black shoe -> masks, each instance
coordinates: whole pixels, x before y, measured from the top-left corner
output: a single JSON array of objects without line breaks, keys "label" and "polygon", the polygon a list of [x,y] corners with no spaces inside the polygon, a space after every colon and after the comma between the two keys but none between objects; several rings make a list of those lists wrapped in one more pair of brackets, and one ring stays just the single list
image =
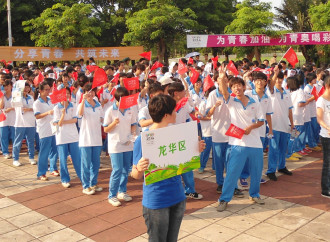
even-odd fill
[{"label": "black shoe", "polygon": [[244,197],[244,193],[240,190],[236,188],[235,187],[234,196],[238,198],[243,198]]},{"label": "black shoe", "polygon": [[203,198],[203,195],[196,192],[194,193],[185,193],[185,194],[187,198],[191,198],[194,199],[199,200]]},{"label": "black shoe", "polygon": [[293,173],[289,171],[285,166],[283,169],[280,169],[277,171],[286,175],[290,175],[290,177]]},{"label": "black shoe", "polygon": [[275,181],[277,181],[277,177],[276,177],[275,173],[268,173],[266,174],[269,179]]},{"label": "black shoe", "polygon": [[323,192],[322,191],[321,196],[328,198],[330,198],[330,191],[328,192]]},{"label": "black shoe", "polygon": [[218,186],[216,190],[218,194],[221,194],[222,192],[222,185],[218,185]]}]

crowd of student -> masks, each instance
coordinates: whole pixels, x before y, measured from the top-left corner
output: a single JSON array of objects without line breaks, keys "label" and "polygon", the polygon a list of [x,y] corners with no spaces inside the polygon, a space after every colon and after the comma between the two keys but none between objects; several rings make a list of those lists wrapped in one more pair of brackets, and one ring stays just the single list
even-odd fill
[{"label": "crowd of student", "polygon": [[[265,204],[259,195],[260,183],[266,182],[262,177],[264,153],[268,153],[268,165],[266,176],[273,181],[277,180],[276,171],[288,175],[293,175],[286,167],[286,161],[296,161],[313,151],[320,151],[320,135],[324,156],[324,164],[322,176],[322,195],[330,198],[330,156],[329,152],[330,128],[330,82],[329,69],[316,67],[308,62],[300,69],[288,68],[285,61],[270,64],[267,59],[261,64],[256,61],[251,62],[247,59],[233,63],[238,74],[234,75],[232,67],[228,68],[227,62],[213,63],[211,59],[203,63],[197,56],[188,60],[182,58],[177,62],[151,70],[152,62],[143,58],[133,66],[129,68],[129,59],[112,64],[108,62],[103,68],[108,76],[108,83],[96,88],[92,87],[95,62],[92,57],[86,67],[84,60],[73,63],[67,62],[62,66],[52,63],[38,66],[31,62],[14,67],[8,64],[0,75],[0,81],[2,94],[0,108],[7,118],[0,123],[1,149],[5,159],[13,158],[13,166],[21,166],[19,155],[23,139],[27,142],[30,163],[38,166],[37,178],[42,181],[47,180],[47,170],[51,176],[60,176],[62,184],[65,188],[70,187],[70,177],[67,166],[67,160],[71,159],[75,170],[82,184],[84,194],[91,195],[104,189],[97,184],[101,151],[109,153],[112,169],[109,181],[108,202],[114,206],[120,206],[122,200],[127,202],[132,200],[127,191],[127,182],[130,172],[134,178],[141,178],[149,163],[148,159],[142,157],[140,131],[165,127],[170,124],[178,124],[197,119],[199,135],[204,140],[200,142],[201,164],[198,172],[203,173],[212,151],[212,167],[215,171],[217,186],[216,192],[220,194],[218,211],[223,211],[233,196],[240,197],[245,196],[238,187],[237,180],[242,187],[249,187],[249,196],[252,201],[259,204]],[[194,175],[192,171],[181,175],[143,187],[143,211],[149,234],[153,239],[162,236],[176,239],[185,207],[185,198],[202,199],[202,195],[195,190]],[[26,80],[21,107],[11,107],[12,88],[18,80]],[[55,87],[57,90],[66,89],[67,100],[53,105],[49,97]],[[137,104],[125,110],[119,107],[122,98],[139,92]],[[135,90],[126,90],[124,82],[124,78],[139,77],[140,88]],[[227,134],[232,126],[243,131],[242,138],[237,138]],[[40,72],[46,78],[35,88],[34,81]],[[13,143],[12,155],[8,152],[9,141]],[[206,79],[210,79],[213,84],[206,87]],[[35,150],[38,151],[38,162],[34,160]],[[184,74],[180,71],[183,67],[188,67]],[[56,166],[59,158],[60,172]],[[193,76],[197,70],[198,77]]]}]

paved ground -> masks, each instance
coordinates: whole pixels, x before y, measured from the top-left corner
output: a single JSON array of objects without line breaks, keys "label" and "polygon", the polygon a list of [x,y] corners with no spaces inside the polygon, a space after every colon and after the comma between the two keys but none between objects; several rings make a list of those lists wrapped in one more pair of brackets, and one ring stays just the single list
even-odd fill
[{"label": "paved ground", "polygon": [[[63,188],[58,177],[52,177],[46,182],[36,181],[37,166],[29,165],[25,149],[22,156],[23,167],[15,167],[11,166],[12,161],[0,157],[0,241],[132,241],[147,241],[146,229],[142,215],[142,182],[130,179],[128,183],[128,192],[133,198],[133,202],[125,203],[119,208],[112,207],[107,201],[110,166],[108,157],[102,158],[102,167],[99,178],[99,183],[105,190],[92,196],[83,195],[79,181],[75,177],[71,164],[70,169],[72,176],[72,187],[68,189]],[[269,181],[261,186],[261,193],[266,202],[264,206],[252,204],[249,200],[247,191],[245,198],[233,200],[229,205],[227,211],[220,213],[215,210],[218,194],[216,194],[215,173],[209,167],[204,174],[195,173],[197,191],[205,195],[203,200],[188,200],[186,213],[181,228],[179,237],[180,241],[324,241],[330,241],[330,200],[320,196],[321,154],[314,152],[300,161],[287,163],[288,168],[295,171],[293,176],[280,176],[277,182]]]}]

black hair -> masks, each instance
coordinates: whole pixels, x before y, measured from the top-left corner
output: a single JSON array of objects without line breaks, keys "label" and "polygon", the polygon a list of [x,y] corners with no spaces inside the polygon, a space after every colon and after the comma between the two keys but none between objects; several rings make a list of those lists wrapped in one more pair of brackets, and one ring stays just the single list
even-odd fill
[{"label": "black hair", "polygon": [[85,84],[89,82],[89,78],[88,80],[87,76],[83,75],[79,77],[78,76],[78,80],[80,87],[84,87]]},{"label": "black hair", "polygon": [[93,91],[94,91],[96,95],[97,90],[97,87],[93,88],[92,89],[92,85],[93,84],[89,83],[87,84],[83,87],[84,94],[85,93],[86,93],[92,90]]},{"label": "black hair", "polygon": [[268,77],[267,79],[267,75],[261,72],[253,72],[253,80],[261,79],[267,81]]},{"label": "black hair", "polygon": [[114,95],[116,100],[119,102],[121,97],[128,96],[129,96],[129,94],[128,90],[124,87],[118,87],[116,90]]},{"label": "black hair", "polygon": [[307,83],[311,83],[313,80],[317,78],[316,74],[314,73],[309,73],[306,75],[306,79]]},{"label": "black hair", "polygon": [[71,96],[71,89],[69,87],[65,87],[66,91],[70,91],[69,92]]},{"label": "black hair", "polygon": [[300,85],[299,86],[299,81],[297,77],[298,76],[291,76],[293,77],[288,77],[287,80],[287,86],[290,90],[291,91],[295,91],[299,89]]},{"label": "black hair", "polygon": [[148,88],[148,95],[151,96],[149,95],[154,94],[158,92],[163,92],[163,89],[161,85],[159,84],[161,83],[152,83]]},{"label": "black hair", "polygon": [[205,92],[204,97],[208,98],[209,94],[214,90],[217,88],[214,86],[211,87]]},{"label": "black hair", "polygon": [[3,86],[8,86],[9,85],[13,86],[13,84],[11,80],[5,80],[3,84]]},{"label": "black hair", "polygon": [[230,79],[229,83],[229,87],[232,88],[233,85],[238,84],[242,84],[244,88],[245,84],[245,83],[243,79],[239,77],[234,77]]},{"label": "black hair", "polygon": [[168,90],[169,95],[173,97],[174,97],[174,92],[180,92],[185,90],[184,85],[180,82],[181,83],[177,82],[174,82],[170,84]]},{"label": "black hair", "polygon": [[167,114],[171,115],[173,112],[176,106],[176,102],[173,98],[168,95],[161,94],[154,97],[150,100],[148,105],[149,113],[154,123],[160,123],[166,114]]}]

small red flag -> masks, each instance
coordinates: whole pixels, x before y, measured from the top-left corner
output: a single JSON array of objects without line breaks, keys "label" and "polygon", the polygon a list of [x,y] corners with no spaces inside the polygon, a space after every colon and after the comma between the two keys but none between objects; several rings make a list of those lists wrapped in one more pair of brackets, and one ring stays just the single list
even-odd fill
[{"label": "small red flag", "polygon": [[204,80],[203,87],[203,91],[205,92],[213,86],[214,86],[214,83],[210,76],[211,75],[207,75],[207,76]]},{"label": "small red flag", "polygon": [[178,73],[181,75],[187,72],[188,70],[188,69],[184,63],[183,63],[181,59],[179,60],[178,69]]},{"label": "small red flag", "polygon": [[190,78],[190,82],[193,84],[195,84],[198,79],[199,75],[200,75],[198,71],[197,72],[194,68],[190,68],[191,73],[192,71],[192,76]]},{"label": "small red flag", "polygon": [[113,88],[110,93],[110,94],[112,97],[113,98],[109,101],[113,102],[115,98],[115,95],[114,95],[116,91],[116,88]]},{"label": "small red flag", "polygon": [[165,66],[163,64],[157,61],[152,65],[152,66],[150,70],[151,72],[152,70]]},{"label": "small red flag", "polygon": [[135,105],[137,105],[137,103],[138,97],[140,93],[138,93],[131,95],[122,97],[120,100],[119,108],[122,109],[127,109]]},{"label": "small red flag", "polygon": [[144,52],[140,54],[139,55],[149,60],[150,62],[151,58],[151,51],[147,52]]},{"label": "small red flag", "polygon": [[87,65],[86,68],[91,74],[92,72],[97,70],[98,68],[99,70],[99,66],[95,65]]},{"label": "small red flag", "polygon": [[75,88],[73,85],[70,87],[71,93],[72,93]]},{"label": "small red flag", "polygon": [[4,95],[2,91],[0,91],[0,97],[1,99]]},{"label": "small red flag", "polygon": [[231,71],[236,77],[239,73],[237,69],[232,60],[228,63],[227,68],[227,69]]},{"label": "small red flag", "polygon": [[112,82],[117,84],[119,80],[120,73],[117,73],[111,81]]},{"label": "small red flag", "polygon": [[34,85],[37,87],[40,83],[42,83],[44,79],[44,77],[40,71],[38,75],[38,76],[35,77],[33,83],[34,81]]},{"label": "small red flag", "polygon": [[134,77],[132,78],[127,78],[123,79],[124,87],[128,90],[134,90],[139,89],[140,86],[139,77]]},{"label": "small red flag", "polygon": [[62,90],[57,90],[57,88],[54,88],[53,92],[50,96],[50,97],[52,104],[55,104],[59,102],[65,101],[67,100],[66,93],[66,88],[60,89]]},{"label": "small red flag", "polygon": [[23,75],[22,77],[22,73],[19,78],[19,80],[24,80]]},{"label": "small red flag", "polygon": [[176,112],[178,112],[181,108],[185,106],[188,101],[188,97],[186,97],[182,98],[179,102],[177,102],[175,109]]},{"label": "small red flag", "polygon": [[5,120],[6,120],[6,116],[4,112],[1,112],[0,117],[0,122],[1,122]]},{"label": "small red flag", "polygon": [[105,73],[104,69],[100,68],[98,68],[94,73],[92,88],[94,88],[102,85],[107,83],[108,78],[106,73]]},{"label": "small red flag", "polygon": [[72,73],[72,77],[76,82],[78,78],[78,72],[74,72]]},{"label": "small red flag", "polygon": [[229,128],[226,132],[225,135],[240,139],[242,139],[243,136],[245,132],[244,130],[232,124],[231,124]]},{"label": "small red flag", "polygon": [[101,96],[104,90],[103,85],[97,93],[97,97],[98,95],[99,100],[101,100]]},{"label": "small red flag", "polygon": [[217,56],[213,58],[211,58],[213,65],[214,70],[218,69],[217,68],[218,58],[218,56]]},{"label": "small red flag", "polygon": [[299,62],[297,56],[295,52],[292,48],[293,47],[290,47],[283,57],[284,58],[290,63],[293,68],[295,67],[295,63],[296,64]]},{"label": "small red flag", "polygon": [[192,57],[191,56],[188,60],[188,64],[189,64],[193,65],[194,61]]}]

